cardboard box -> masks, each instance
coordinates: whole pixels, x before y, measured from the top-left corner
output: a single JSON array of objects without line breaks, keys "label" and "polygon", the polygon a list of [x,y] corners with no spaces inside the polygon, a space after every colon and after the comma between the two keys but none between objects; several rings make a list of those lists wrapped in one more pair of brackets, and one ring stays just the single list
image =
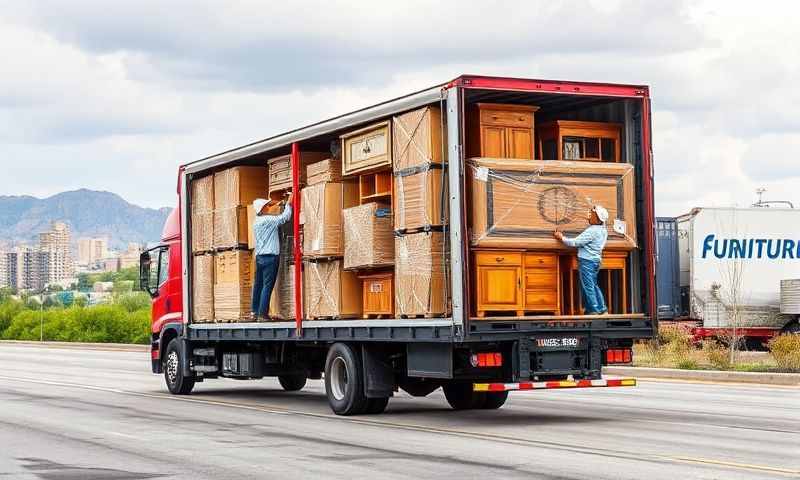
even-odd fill
[{"label": "cardboard box", "polygon": [[344,270],[342,261],[337,259],[315,262],[304,261],[304,301],[307,318],[328,318],[332,319],[347,318],[354,318],[360,316],[362,306],[361,283],[356,273]]},{"label": "cardboard box", "polygon": [[307,184],[310,185],[327,182],[340,182],[342,178],[341,171],[341,160],[329,159],[309,164],[307,168]]},{"label": "cardboard box", "polygon": [[192,294],[192,321],[198,323],[214,322],[214,266],[215,260],[213,255],[209,254],[193,256]]},{"label": "cardboard box", "polygon": [[247,205],[252,203],[256,198],[267,198],[268,176],[268,171],[265,167],[239,166],[220,171],[214,174],[214,208],[218,210]]},{"label": "cardboard box", "polygon": [[304,214],[304,238],[303,247],[304,255],[310,257],[335,257],[344,255],[342,209],[356,205],[358,201],[357,185],[353,182],[343,182],[341,183],[323,183],[307,187],[302,190],[301,203],[301,209]]},{"label": "cardboard box", "polygon": [[449,298],[445,272],[448,256],[445,250],[445,241],[443,232],[423,232],[395,237],[395,311],[397,315],[411,317],[433,317],[446,315],[449,311]]},{"label": "cardboard box", "polygon": [[295,320],[294,273],[295,266],[287,261],[283,263],[279,272],[279,282],[276,288],[277,294],[278,315],[285,320]]},{"label": "cardboard box", "polygon": [[192,252],[196,254],[212,251],[214,247],[214,211],[207,211],[203,212],[191,212],[191,228]]},{"label": "cardboard box", "polygon": [[213,175],[191,180],[191,201],[190,216],[192,227],[192,253],[198,253],[207,252],[213,250],[213,219],[214,197],[214,179]]},{"label": "cardboard box", "polygon": [[246,247],[248,243],[248,226],[247,207],[240,206],[238,207],[222,208],[214,210],[213,221],[213,245],[215,249],[233,248]]},{"label": "cardboard box", "polygon": [[511,159],[473,158],[467,166],[468,185],[471,201],[470,216],[471,244],[478,247],[573,250],[554,238],[552,234],[556,228],[573,238],[588,227],[588,210],[597,203],[609,210],[607,249],[636,249],[635,183],[633,166],[629,164],[579,161],[546,161]]},{"label": "cardboard box", "polygon": [[393,139],[393,168],[395,172],[402,171],[412,168],[426,166],[432,163],[442,164],[442,157],[443,135],[441,109],[436,106],[428,106],[393,117],[392,133]]},{"label": "cardboard box", "polygon": [[252,288],[252,253],[247,250],[234,250],[218,253],[215,257],[214,293],[214,307],[216,320],[222,322],[237,322],[247,320],[251,312]]},{"label": "cardboard box", "polygon": [[442,226],[447,223],[447,177],[440,168],[428,168],[418,172],[414,171],[409,174],[395,172],[393,204],[394,216],[394,229],[401,232],[416,231],[428,227]]},{"label": "cardboard box", "polygon": [[348,269],[390,266],[394,264],[394,239],[391,212],[386,208],[377,203],[370,203],[343,210],[344,228],[344,268]]}]

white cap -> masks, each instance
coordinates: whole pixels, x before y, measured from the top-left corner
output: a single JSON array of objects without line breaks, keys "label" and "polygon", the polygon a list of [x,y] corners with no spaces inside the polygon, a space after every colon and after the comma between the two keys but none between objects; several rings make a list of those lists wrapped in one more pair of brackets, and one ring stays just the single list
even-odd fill
[{"label": "white cap", "polygon": [[264,206],[269,202],[265,199],[259,198],[253,201],[253,207],[256,215],[259,215]]},{"label": "white cap", "polygon": [[603,223],[606,223],[609,217],[609,214],[607,210],[603,207],[599,205],[594,205],[593,210],[597,215],[598,219]]}]

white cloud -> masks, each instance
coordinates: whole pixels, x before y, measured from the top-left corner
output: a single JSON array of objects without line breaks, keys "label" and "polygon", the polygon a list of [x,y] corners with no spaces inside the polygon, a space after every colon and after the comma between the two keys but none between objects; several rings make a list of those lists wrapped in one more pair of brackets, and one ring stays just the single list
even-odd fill
[{"label": "white cloud", "polygon": [[800,88],[798,8],[794,3],[781,4],[780,13],[757,4],[710,1],[692,4],[617,0],[504,4],[485,2],[372,2],[369,9],[356,2],[207,2],[27,2],[5,7],[0,32],[0,160],[8,177],[0,194],[33,194],[41,196],[76,187],[107,189],[148,207],[174,204],[175,171],[181,163],[469,73],[647,84],[652,86],[657,214],[679,214],[696,205],[750,204],[756,187],[768,187],[768,195],[800,202],[794,154],[800,146]]}]

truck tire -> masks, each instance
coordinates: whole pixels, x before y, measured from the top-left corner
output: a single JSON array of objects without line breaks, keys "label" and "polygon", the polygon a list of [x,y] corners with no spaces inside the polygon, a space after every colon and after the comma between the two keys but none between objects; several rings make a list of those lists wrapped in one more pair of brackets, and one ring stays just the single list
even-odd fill
[{"label": "truck tire", "polygon": [[369,398],[365,414],[379,414],[383,412],[386,408],[389,401],[389,397],[385,397],[381,398]]},{"label": "truck tire", "polygon": [[509,392],[506,391],[502,392],[487,392],[485,402],[481,408],[486,409],[498,409],[502,407],[506,402],[508,397]]},{"label": "truck tire", "polygon": [[162,361],[163,365],[162,370],[163,370],[166,384],[170,393],[180,395],[185,395],[191,392],[195,384],[195,379],[192,377],[185,377],[180,366],[181,364],[179,339],[175,338],[169,342]]},{"label": "truck tire", "polygon": [[306,384],[307,379],[305,375],[298,374],[296,375],[282,375],[278,376],[278,380],[283,389],[290,392],[297,391],[301,390]]},{"label": "truck tire", "polygon": [[474,392],[472,382],[454,382],[443,385],[443,388],[446,400],[454,410],[462,410],[482,408],[486,401],[486,393],[482,392]]},{"label": "truck tire", "polygon": [[348,345],[344,343],[335,343],[330,348],[326,359],[325,370],[325,384],[326,392],[331,408],[335,414],[346,416],[362,414],[367,411],[369,403],[364,391],[364,383],[362,363],[358,354]]}]

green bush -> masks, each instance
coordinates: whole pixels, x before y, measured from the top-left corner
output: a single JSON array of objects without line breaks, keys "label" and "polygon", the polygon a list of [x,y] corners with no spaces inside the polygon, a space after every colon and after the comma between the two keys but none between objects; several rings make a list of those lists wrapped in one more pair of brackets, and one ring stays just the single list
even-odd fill
[{"label": "green bush", "polygon": [[18,301],[9,299],[0,304],[0,337],[11,323],[12,320],[24,307],[22,303]]},{"label": "green bush", "polygon": [[800,371],[800,335],[796,334],[783,334],[771,339],[768,344],[769,349],[779,368],[794,371]]},{"label": "green bush", "polygon": [[150,313],[149,308],[130,311],[119,305],[98,305],[90,307],[55,308],[42,311],[34,310],[21,310],[13,317],[8,326],[2,333],[2,338],[18,340],[40,340],[40,330],[44,340],[53,341],[115,343],[148,343],[149,338]]},{"label": "green bush", "polygon": [[114,304],[120,306],[129,312],[134,312],[138,310],[150,310],[151,298],[146,292],[130,292],[129,293],[119,294],[114,297]]},{"label": "green bush", "polygon": [[703,352],[713,368],[717,370],[727,370],[731,369],[730,352],[726,347],[715,340],[707,340],[703,342]]},{"label": "green bush", "polygon": [[684,358],[679,360],[678,360],[675,366],[679,369],[690,370],[698,370],[699,366],[698,362],[690,358]]}]

